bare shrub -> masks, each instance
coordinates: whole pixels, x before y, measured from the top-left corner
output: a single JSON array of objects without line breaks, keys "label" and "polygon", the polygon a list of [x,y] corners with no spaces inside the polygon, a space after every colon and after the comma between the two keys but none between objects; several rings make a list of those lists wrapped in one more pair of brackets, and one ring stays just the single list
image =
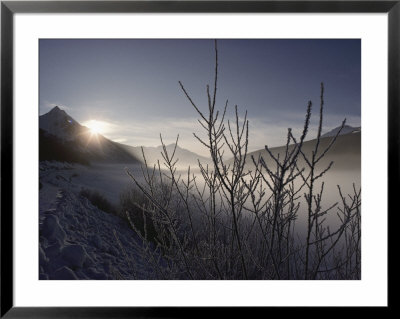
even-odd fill
[{"label": "bare shrub", "polygon": [[[140,191],[135,188],[129,188],[123,192],[120,196],[120,206],[121,216],[126,220],[135,225],[135,226],[140,232],[143,237],[146,232],[148,240],[154,242],[157,235],[153,222],[147,211],[150,205],[150,201]],[[129,214],[129,219],[127,215],[127,214]]]},{"label": "bare shrub", "polygon": [[[326,208],[323,202],[324,182],[319,183],[332,166],[333,161],[326,167],[319,167],[320,162],[330,150],[340,132],[333,138],[326,148],[321,149],[320,144],[323,120],[324,98],[324,87],[321,83],[318,133],[311,156],[303,152],[303,144],[309,130],[312,102],[308,102],[302,134],[297,139],[288,128],[285,150],[277,156],[266,146],[267,158],[248,156],[248,129],[247,111],[242,122],[236,105],[233,122],[226,119],[228,100],[219,111],[216,105],[218,70],[218,49],[215,41],[215,77],[212,91],[208,85],[206,91],[208,104],[204,112],[193,100],[183,84],[179,82],[181,89],[199,116],[199,122],[205,133],[205,137],[194,135],[197,140],[209,150],[212,161],[211,165],[198,164],[200,174],[192,174],[190,166],[184,174],[177,170],[178,159],[175,155],[178,137],[173,151],[169,152],[161,137],[163,161],[149,168],[143,153],[145,165],[140,178],[127,171],[135,185],[146,198],[145,204],[140,202],[134,204],[142,209],[143,221],[152,220],[156,234],[156,245],[149,244],[148,234],[142,232],[131,222],[142,241],[141,247],[143,255],[161,279],[360,279],[361,258],[360,251],[360,220],[361,192],[353,186],[354,194],[345,196],[338,185],[338,202]],[[326,217],[336,213],[338,226],[331,231]],[[301,208],[306,212],[305,225],[298,223]],[[305,226],[305,234],[301,234],[301,226]]]}]

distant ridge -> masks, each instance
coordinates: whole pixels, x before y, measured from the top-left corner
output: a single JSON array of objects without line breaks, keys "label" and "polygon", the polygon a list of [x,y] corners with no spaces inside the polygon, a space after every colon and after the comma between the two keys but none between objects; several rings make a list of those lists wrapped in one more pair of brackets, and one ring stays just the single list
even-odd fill
[{"label": "distant ridge", "polygon": [[[198,161],[205,165],[211,163],[211,159],[190,151],[186,149],[182,148],[178,145],[175,152],[174,158],[178,160],[177,165],[195,165],[197,168]],[[151,165],[155,164],[159,159],[161,163],[165,161],[164,160],[161,155],[163,149],[161,145],[156,147],[143,147],[144,155],[145,153],[147,163]],[[138,158],[143,159],[142,151],[140,146],[131,146],[122,144],[118,144],[128,152],[134,156]],[[167,152],[171,156],[174,150],[175,144],[166,145]]]},{"label": "distant ridge", "polygon": [[[319,167],[326,167],[332,160],[334,163],[332,169],[357,170],[360,170],[361,166],[361,131],[352,131],[352,132],[338,136],[336,141],[319,164]],[[262,150],[255,151],[248,154],[248,158],[247,165],[254,165],[251,158],[253,155],[256,161],[259,155],[263,157],[267,164],[274,165],[269,155],[265,149],[260,149]],[[303,142],[302,151],[309,157],[311,156],[316,144],[316,139]],[[330,143],[333,138],[330,136],[321,137],[319,149],[322,150],[326,148]],[[285,146],[276,147],[270,148],[270,151],[276,156],[281,153],[281,159],[285,151]],[[300,155],[299,162],[300,165],[304,165],[304,161]],[[292,149],[295,145],[291,144],[288,149]]]}]

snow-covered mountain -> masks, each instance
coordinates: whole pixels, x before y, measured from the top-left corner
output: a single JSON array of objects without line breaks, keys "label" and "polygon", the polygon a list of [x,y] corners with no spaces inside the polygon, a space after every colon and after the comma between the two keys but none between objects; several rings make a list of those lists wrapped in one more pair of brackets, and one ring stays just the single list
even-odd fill
[{"label": "snow-covered mountain", "polygon": [[[361,132],[361,127],[353,127],[346,125],[345,124],[339,135],[343,135],[353,133]],[[321,137],[332,137],[336,136],[336,135],[340,129],[341,126],[339,126],[326,133],[321,135]]]},{"label": "snow-covered mountain", "polygon": [[140,161],[133,155],[124,150],[119,144],[112,141],[99,134],[95,134],[88,128],[81,125],[64,111],[56,105],[51,111],[39,117],[39,154],[40,160],[53,160],[71,162],[78,162],[83,164],[87,164],[91,162],[126,163],[139,163]]},{"label": "snow-covered mountain", "polygon": [[85,128],[82,126],[65,112],[65,111],[60,109],[57,105],[52,110],[45,114],[39,117],[39,128],[45,131],[54,136],[64,140],[74,140],[77,134],[81,131],[85,131]]}]

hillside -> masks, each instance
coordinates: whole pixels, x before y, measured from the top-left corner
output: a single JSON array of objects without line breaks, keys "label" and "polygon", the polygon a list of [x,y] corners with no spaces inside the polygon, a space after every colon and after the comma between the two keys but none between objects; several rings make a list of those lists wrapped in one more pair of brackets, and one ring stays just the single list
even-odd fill
[{"label": "hillside", "polygon": [[85,279],[84,280],[151,279],[153,275],[146,265],[146,262],[140,254],[140,241],[137,235],[124,220],[117,216],[106,212],[100,209],[79,192],[76,177],[76,168],[58,163],[58,166],[47,163],[42,165],[40,176],[42,185],[39,194],[39,279],[62,280]]},{"label": "hillside", "polygon": [[[338,136],[336,141],[324,158],[320,162],[319,167],[323,168],[332,161],[334,162],[332,169],[351,170],[360,170],[361,166],[361,133],[359,130],[358,132],[346,134]],[[252,163],[251,156],[254,156],[255,160],[260,155],[263,157],[267,164],[270,163],[272,164],[272,160],[266,150],[259,150],[254,152],[249,153],[249,158],[248,162]],[[302,149],[305,155],[310,156],[315,147],[316,139],[304,142]],[[325,137],[320,139],[320,145],[319,149],[324,150],[330,143],[333,137]],[[285,151],[285,146],[275,147],[270,149],[274,157],[281,153],[281,159]],[[299,162],[300,165],[304,165],[304,161],[300,157]],[[294,145],[290,145],[289,150],[293,149]]]}]

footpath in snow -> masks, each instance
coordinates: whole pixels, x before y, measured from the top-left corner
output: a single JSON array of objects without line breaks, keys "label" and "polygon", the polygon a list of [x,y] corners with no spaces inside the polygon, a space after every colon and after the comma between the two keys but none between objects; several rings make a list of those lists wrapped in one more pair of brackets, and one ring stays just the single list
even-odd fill
[{"label": "footpath in snow", "polygon": [[86,198],[79,194],[77,185],[72,185],[73,180],[67,177],[66,172],[72,177],[74,173],[73,166],[57,164],[51,165],[47,164],[41,165],[40,175],[41,179],[39,221],[39,279],[67,280],[72,279],[152,279],[152,274],[145,268],[145,262],[138,253],[140,244],[136,235],[125,221],[114,215],[104,212],[96,207]]}]

